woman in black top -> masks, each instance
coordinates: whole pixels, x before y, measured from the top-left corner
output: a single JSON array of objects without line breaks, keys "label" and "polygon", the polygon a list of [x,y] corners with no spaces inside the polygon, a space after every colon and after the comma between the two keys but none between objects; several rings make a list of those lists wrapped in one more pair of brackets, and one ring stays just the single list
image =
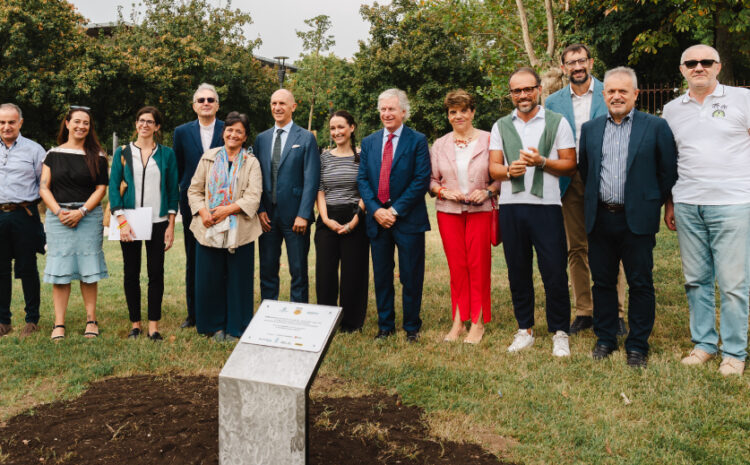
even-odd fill
[{"label": "woman in black top", "polygon": [[97,281],[109,277],[102,249],[103,230],[102,223],[103,215],[100,203],[105,193],[108,180],[107,159],[94,130],[90,110],[86,107],[71,107],[61,125],[57,140],[60,145],[48,152],[43,165],[40,186],[40,196],[48,208],[45,220],[48,247],[44,281],[53,284],[53,300],[55,315],[55,323],[51,338],[57,340],[65,337],[65,318],[72,280],[79,280],[87,318],[84,334],[88,339],[100,335],[96,315]]},{"label": "woman in black top", "polygon": [[318,303],[324,305],[341,305],[343,312],[340,331],[349,332],[360,330],[364,323],[367,308],[369,273],[369,244],[364,225],[364,205],[357,188],[357,174],[359,166],[359,158],[354,137],[356,122],[348,112],[342,110],[334,113],[329,122],[331,138],[337,146],[333,149],[325,151],[321,156],[321,173],[317,204],[319,212],[315,234],[316,256],[316,290]]}]

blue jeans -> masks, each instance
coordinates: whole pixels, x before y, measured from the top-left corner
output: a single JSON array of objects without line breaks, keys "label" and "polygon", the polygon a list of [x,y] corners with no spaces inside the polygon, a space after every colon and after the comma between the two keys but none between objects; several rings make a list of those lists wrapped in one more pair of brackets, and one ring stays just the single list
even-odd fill
[{"label": "blue jeans", "polygon": [[675,218],[685,278],[685,286],[690,312],[691,337],[696,347],[710,354],[715,354],[718,350],[719,335],[715,326],[715,280],[718,284],[721,304],[720,314],[721,350],[723,356],[729,356],[744,361],[746,357],[748,322],[748,294],[750,290],[750,203],[735,205],[695,205],[675,203]]}]

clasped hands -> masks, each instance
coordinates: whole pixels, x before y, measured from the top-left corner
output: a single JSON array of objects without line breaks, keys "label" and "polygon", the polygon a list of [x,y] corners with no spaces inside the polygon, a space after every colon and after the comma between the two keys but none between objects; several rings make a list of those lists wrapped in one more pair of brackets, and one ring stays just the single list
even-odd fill
[{"label": "clasped hands", "polygon": [[348,234],[358,225],[359,221],[359,216],[355,214],[351,221],[343,225],[334,220],[330,219],[330,218],[324,221],[325,225],[330,229],[340,235]]},{"label": "clasped hands", "polygon": [[469,204],[479,205],[486,201],[490,196],[489,192],[485,189],[477,189],[467,195],[457,190],[441,189],[440,196],[444,199]]},{"label": "clasped hands", "polygon": [[225,205],[223,206],[219,206],[212,209],[210,211],[206,208],[202,208],[198,213],[201,217],[202,222],[205,227],[208,228],[217,224],[224,220],[227,217],[235,212],[235,208],[230,205]]},{"label": "clasped hands", "polygon": [[515,178],[524,175],[528,166],[541,166],[545,160],[539,153],[537,148],[533,147],[529,147],[528,149],[522,149],[520,152],[520,158],[512,162],[509,167],[509,172],[512,178]]},{"label": "clasped hands", "polygon": [[70,228],[75,228],[80,221],[83,217],[83,215],[78,209],[72,210],[68,210],[62,207],[58,214],[59,219],[62,224]]}]

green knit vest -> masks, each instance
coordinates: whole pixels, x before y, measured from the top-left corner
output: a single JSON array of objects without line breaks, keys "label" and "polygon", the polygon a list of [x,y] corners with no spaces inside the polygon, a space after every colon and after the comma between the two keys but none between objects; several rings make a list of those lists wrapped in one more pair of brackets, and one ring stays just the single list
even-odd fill
[{"label": "green knit vest", "polygon": [[[524,148],[523,143],[512,122],[512,113],[499,119],[496,123],[499,129],[501,135],[504,155],[509,166],[514,161],[520,159],[520,151]],[[540,138],[539,145],[537,148],[541,156],[547,158],[554,144],[558,127],[563,116],[551,111],[545,110],[545,128]],[[543,198],[543,170],[536,167],[534,172],[532,185],[530,193],[540,198]],[[511,180],[512,188],[513,193],[521,192],[526,190],[524,180],[525,176],[519,176]]]}]

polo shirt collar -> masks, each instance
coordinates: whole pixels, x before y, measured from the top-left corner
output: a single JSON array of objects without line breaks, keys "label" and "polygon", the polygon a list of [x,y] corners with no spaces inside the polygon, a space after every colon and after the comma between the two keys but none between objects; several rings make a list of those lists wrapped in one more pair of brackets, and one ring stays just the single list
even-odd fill
[{"label": "polo shirt collar", "polygon": [[[725,86],[721,84],[717,81],[717,84],[714,90],[710,95],[711,96],[717,98],[725,96],[726,94]],[[682,103],[688,103],[692,100],[694,100],[690,95],[689,89],[682,97]]]},{"label": "polo shirt collar", "polygon": [[[536,119],[544,119],[545,113],[544,107],[540,105],[538,105],[539,110],[535,116],[531,119],[530,118],[529,123],[532,121]],[[514,120],[519,119],[517,115],[518,110],[514,109],[512,113],[512,120]]]}]

